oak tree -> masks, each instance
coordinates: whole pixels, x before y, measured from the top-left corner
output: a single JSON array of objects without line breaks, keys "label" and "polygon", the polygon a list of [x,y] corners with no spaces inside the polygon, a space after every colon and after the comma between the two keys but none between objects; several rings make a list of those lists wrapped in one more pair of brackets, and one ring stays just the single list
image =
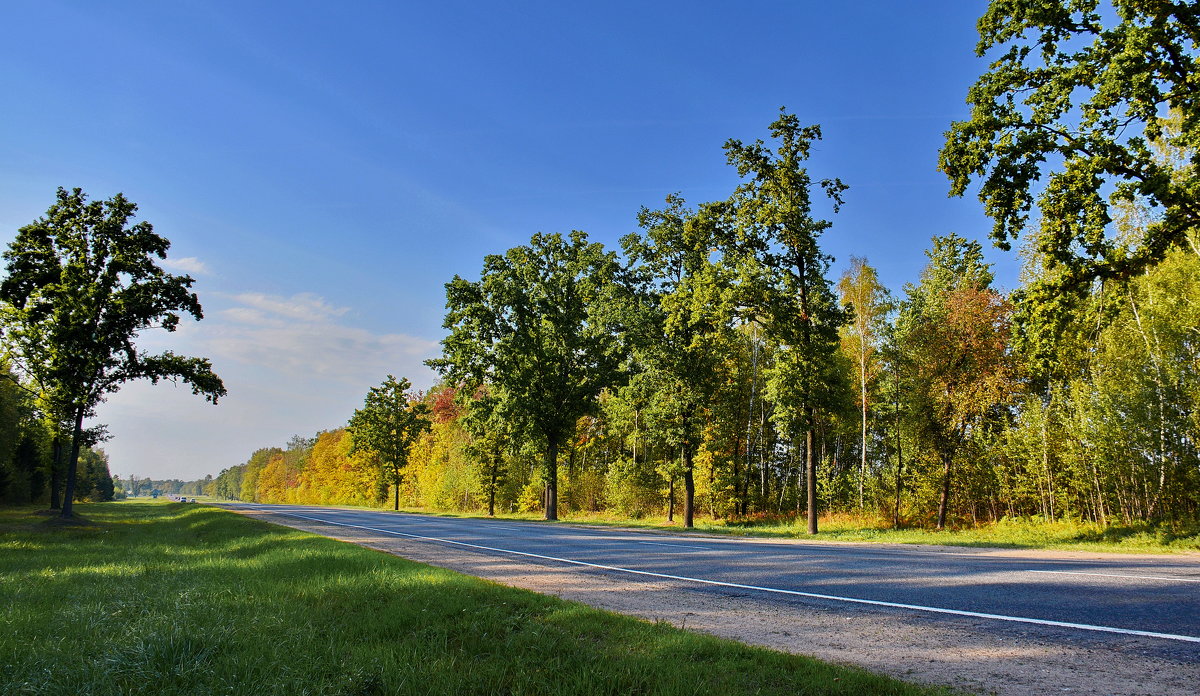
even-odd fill
[{"label": "oak tree", "polygon": [[545,518],[558,519],[558,452],[572,433],[579,418],[596,410],[599,392],[617,383],[622,352],[613,328],[615,299],[620,268],[614,253],[604,251],[601,244],[589,242],[585,233],[576,230],[566,238],[559,234],[534,234],[529,245],[512,248],[503,255],[487,255],[479,281],[472,282],[457,276],[446,285],[448,310],[444,325],[450,334],[442,341],[443,357],[427,363],[469,390],[485,384],[497,386],[507,402],[505,410],[520,428],[532,431],[544,446]]},{"label": "oak tree", "polygon": [[[1094,280],[1125,279],[1162,260],[1169,249],[1184,244],[1188,233],[1200,228],[1200,174],[1196,146],[1200,141],[1200,98],[1195,77],[1200,71],[1200,9],[1194,3],[1158,0],[993,0],[979,23],[978,56],[994,55],[988,70],[968,92],[971,118],[951,124],[939,164],[951,181],[951,195],[963,195],[974,180],[982,182],[978,196],[995,224],[991,235],[1003,249],[1025,229],[1035,208],[1041,223],[1037,243],[1059,269],[1025,290],[1025,297],[1069,309],[1061,297],[1083,298]],[[1129,246],[1112,234],[1112,205],[1135,198],[1143,199],[1161,213],[1136,243]],[[1191,156],[1172,160],[1154,156],[1164,146],[1188,151]],[[1178,114],[1178,129],[1163,127],[1169,109]]]},{"label": "oak tree", "polygon": [[21,228],[4,255],[6,275],[0,283],[0,326],[4,350],[12,365],[42,392],[47,413],[72,434],[61,516],[71,517],[80,450],[88,436],[82,423],[108,395],[134,379],[182,381],[213,404],[227,391],[207,359],[182,356],[169,351],[150,355],[135,345],[140,333],[155,327],[174,332],[184,314],[199,320],[203,315],[197,296],[191,291],[192,277],[172,275],[159,267],[171,244],[145,221],[130,225],[138,207],[119,193],[107,201],[89,201],[81,189],[57,189],[57,199],[44,216]]},{"label": "oak tree", "polygon": [[681,197],[673,194],[662,211],[641,210],[639,222],[645,233],[626,236],[622,243],[638,280],[637,321],[630,321],[632,342],[641,371],[635,378],[649,395],[648,416],[657,421],[659,431],[666,434],[667,443],[680,452],[684,490],[684,527],[693,527],[695,502],[694,458],[703,440],[706,411],[720,387],[722,354],[720,338],[731,330],[736,307],[732,272],[712,253],[721,240],[715,213],[708,206],[699,212],[687,209]]}]

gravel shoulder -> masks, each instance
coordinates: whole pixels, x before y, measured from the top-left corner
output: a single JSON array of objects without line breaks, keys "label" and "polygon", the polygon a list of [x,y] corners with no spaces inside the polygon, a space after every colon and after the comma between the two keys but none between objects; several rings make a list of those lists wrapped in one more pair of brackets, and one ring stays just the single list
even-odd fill
[{"label": "gravel shoulder", "polygon": [[[1034,627],[960,617],[926,617],[899,610],[854,607],[815,600],[766,598],[725,588],[712,588],[492,555],[463,548],[418,541],[288,517],[261,510],[236,509],[246,515],[497,582],[584,603],[602,609],[779,650],[855,666],[917,682],[950,686],[966,692],[1007,696],[1061,693],[1193,696],[1200,681],[1200,650],[1188,643],[1166,649],[1155,639],[1119,636],[1083,636],[1065,629]],[[1099,554],[1072,552],[1049,552],[1056,557],[1094,557]],[[1031,552],[988,549],[979,553],[1026,555]]]}]

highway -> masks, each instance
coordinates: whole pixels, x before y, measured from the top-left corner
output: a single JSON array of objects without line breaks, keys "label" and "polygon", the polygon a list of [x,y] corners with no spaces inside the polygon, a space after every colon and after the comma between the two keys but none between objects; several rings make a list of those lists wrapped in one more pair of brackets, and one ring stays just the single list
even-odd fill
[{"label": "highway", "polygon": [[537,567],[572,568],[580,572],[618,575],[632,581],[668,581],[695,590],[754,597],[773,602],[804,603],[855,610],[900,612],[929,621],[968,619],[983,632],[1014,624],[1053,636],[1076,635],[1094,644],[1131,635],[1179,659],[1200,661],[1200,561],[1194,556],[1137,556],[1043,552],[1002,552],[992,549],[783,541],[638,531],[505,520],[466,519],[306,506],[231,504],[223,507],[263,511],[288,517],[524,562],[535,572]]}]

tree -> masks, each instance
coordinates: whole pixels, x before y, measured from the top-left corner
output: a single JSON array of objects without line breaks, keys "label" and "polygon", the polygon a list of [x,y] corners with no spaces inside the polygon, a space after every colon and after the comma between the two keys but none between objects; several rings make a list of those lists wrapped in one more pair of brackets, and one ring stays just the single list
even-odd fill
[{"label": "tree", "polygon": [[370,453],[377,457],[390,475],[395,488],[394,509],[399,510],[400,487],[411,447],[420,435],[430,428],[429,407],[408,391],[412,384],[405,378],[397,379],[389,374],[381,386],[370,388],[363,407],[355,411],[347,427],[352,437],[351,455],[361,452]]},{"label": "tree", "polygon": [[926,441],[937,454],[942,467],[937,520],[939,530],[945,527],[956,458],[969,437],[993,407],[1008,400],[1015,388],[1015,372],[1008,349],[1010,305],[989,286],[993,276],[983,260],[980,245],[952,234],[944,237],[935,237],[919,285],[906,288],[908,296],[899,319],[899,329],[910,366],[909,396],[912,416]]},{"label": "tree", "polygon": [[822,138],[819,126],[801,126],[797,117],[782,110],[779,118],[770,125],[770,134],[781,142],[773,152],[760,140],[748,145],[732,139],[725,146],[728,160],[747,181],[739,186],[727,204],[736,235],[735,247],[759,266],[748,279],[754,289],[745,301],[752,319],[765,319],[767,336],[781,344],[781,352],[768,385],[776,399],[775,419],[792,438],[804,432],[809,534],[817,534],[816,465],[814,431],[818,409],[832,406],[842,396],[829,382],[838,340],[838,329],[849,320],[846,312],[839,307],[826,274],[833,259],[819,250],[818,237],[833,224],[813,216],[813,191],[814,187],[831,201],[834,213],[839,209],[846,186],[838,179],[813,180],[804,166],[814,142]]},{"label": "tree", "polygon": [[574,231],[567,240],[558,234],[534,234],[529,245],[516,247],[501,255],[487,255],[479,282],[471,282],[457,276],[446,285],[448,312],[443,326],[451,333],[442,341],[443,357],[427,363],[471,391],[484,384],[495,385],[507,400],[505,411],[538,436],[544,448],[544,472],[546,479],[545,514],[547,520],[557,519],[558,487],[557,461],[560,448],[573,431],[579,418],[596,410],[599,392],[617,382],[621,350],[613,329],[616,283],[620,270],[615,256],[597,243],[589,243],[584,232]]},{"label": "tree", "polygon": [[516,421],[503,410],[514,402],[503,395],[495,385],[482,385],[468,397],[466,391],[448,389],[462,402],[466,404],[464,426],[472,439],[467,451],[479,462],[478,483],[487,494],[488,516],[495,516],[497,494],[506,474],[504,463],[506,455],[512,450],[518,437],[515,431]]},{"label": "tree", "polygon": [[[994,224],[992,236],[1003,249],[1026,227],[1033,207],[1041,214],[1039,244],[1061,271],[1028,288],[1023,295],[1034,301],[1054,303],[1065,293],[1081,299],[1094,280],[1125,279],[1162,260],[1169,249],[1184,244],[1188,233],[1200,228],[1200,171],[1195,147],[1200,141],[1200,101],[1196,97],[1195,75],[1200,73],[1200,8],[1189,2],[1122,0],[994,0],[978,23],[980,38],[976,54],[999,53],[968,94],[972,118],[952,124],[939,163],[951,181],[951,195],[962,195],[974,179],[982,180],[979,196]],[[1136,244],[1128,245],[1110,235],[1111,205],[1139,196],[1162,213]],[[1155,157],[1155,148],[1181,148],[1191,156],[1172,160]],[[1162,118],[1169,109],[1177,111],[1179,129],[1165,128]]]},{"label": "tree", "polygon": [[119,194],[106,201],[89,202],[81,189],[57,189],[57,200],[43,217],[22,228],[5,253],[6,276],[0,284],[0,332],[13,365],[40,389],[55,423],[66,424],[71,435],[62,517],[71,517],[80,449],[85,443],[84,419],[94,414],[95,407],[124,384],[139,379],[180,381],[191,385],[192,392],[215,404],[227,391],[207,359],[181,356],[169,351],[154,356],[138,349],[134,343],[141,332],[155,327],[174,332],[184,312],[199,321],[203,315],[197,296],[190,291],[193,278],[168,274],[156,262],[165,258],[170,243],[145,222],[129,225],[138,207]]},{"label": "tree", "polygon": [[868,425],[869,391],[880,371],[880,366],[876,355],[884,320],[892,308],[887,289],[879,283],[877,271],[862,257],[850,257],[851,264],[839,281],[838,288],[843,306],[853,310],[853,320],[843,328],[842,346],[855,362],[861,412],[861,434],[860,469],[858,487],[858,507],[863,508],[864,485],[868,455]]},{"label": "tree", "polygon": [[646,234],[627,236],[621,241],[639,280],[639,317],[631,323],[636,362],[644,369],[635,379],[651,384],[648,414],[657,420],[669,443],[680,452],[684,487],[684,526],[693,527],[695,502],[694,457],[703,439],[704,411],[720,387],[721,352],[716,345],[723,333],[730,331],[734,313],[733,273],[711,257],[720,237],[712,210],[696,213],[685,208],[681,197],[669,196],[663,211],[642,210],[638,219]]}]

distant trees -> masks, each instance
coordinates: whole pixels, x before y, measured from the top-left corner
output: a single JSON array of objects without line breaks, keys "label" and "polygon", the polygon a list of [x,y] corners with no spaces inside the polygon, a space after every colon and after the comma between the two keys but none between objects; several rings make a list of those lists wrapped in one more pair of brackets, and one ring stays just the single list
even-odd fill
[{"label": "distant trees", "polygon": [[61,188],[45,216],[20,229],[4,255],[6,275],[0,285],[0,330],[7,359],[38,393],[39,406],[54,427],[70,433],[71,449],[68,457],[62,515],[69,518],[76,493],[79,454],[89,438],[82,424],[105,397],[130,380],[180,380],[191,385],[194,392],[215,403],[226,391],[207,359],[183,357],[169,351],[155,356],[138,350],[134,342],[141,331],[158,327],[173,332],[183,312],[199,320],[203,316],[189,276],[173,276],[162,269],[155,259],[164,259],[170,243],[145,222],[129,225],[138,207],[119,194],[106,201],[89,202],[80,188],[69,192]]}]

